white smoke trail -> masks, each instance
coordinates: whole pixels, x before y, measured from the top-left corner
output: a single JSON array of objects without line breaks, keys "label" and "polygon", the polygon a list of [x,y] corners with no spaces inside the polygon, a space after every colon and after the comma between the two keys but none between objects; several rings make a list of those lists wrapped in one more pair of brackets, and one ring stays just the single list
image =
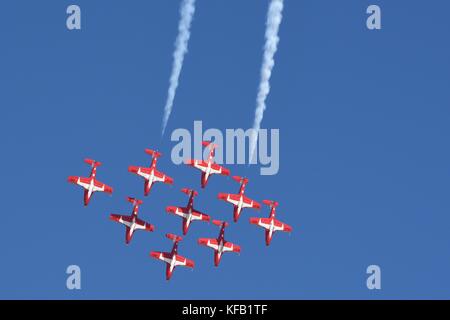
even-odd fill
[{"label": "white smoke trail", "polygon": [[255,115],[250,144],[250,161],[252,161],[257,143],[258,135],[266,106],[265,102],[270,90],[270,77],[275,63],[274,58],[275,53],[276,53],[279,40],[278,33],[280,24],[282,20],[283,0],[271,0],[268,11],[266,24],[265,41],[263,60],[261,71],[261,76],[259,88],[257,96]]},{"label": "white smoke trail", "polygon": [[195,0],[183,0],[180,9],[180,19],[178,29],[178,35],[175,42],[175,50],[173,54],[173,60],[172,71],[169,82],[169,86],[167,100],[164,109],[164,113],[162,125],[162,136],[164,134],[172,109],[176,91],[179,81],[179,77],[182,69],[184,57],[188,49],[188,43],[190,36],[190,30],[191,24],[195,10]]}]

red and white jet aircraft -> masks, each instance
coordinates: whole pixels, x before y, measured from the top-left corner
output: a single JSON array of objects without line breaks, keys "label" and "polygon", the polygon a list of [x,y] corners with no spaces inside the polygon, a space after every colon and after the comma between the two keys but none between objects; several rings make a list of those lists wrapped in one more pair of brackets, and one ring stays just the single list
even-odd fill
[{"label": "red and white jet aircraft", "polygon": [[68,182],[79,185],[84,188],[84,205],[86,206],[88,205],[92,195],[95,192],[104,192],[112,194],[113,190],[111,187],[97,180],[96,179],[96,173],[97,169],[102,163],[91,159],[85,159],[84,161],[91,166],[92,170],[90,176],[91,177],[87,177],[69,176],[68,178]]},{"label": "red and white jet aircraft", "polygon": [[196,210],[193,206],[194,202],[194,197],[199,194],[194,190],[183,188],[181,191],[189,195],[188,205],[185,207],[168,206],[166,209],[167,212],[181,217],[183,218],[182,223],[182,227],[183,235],[186,235],[189,229],[191,222],[199,220],[204,221],[210,222],[210,218],[208,215]]},{"label": "red and white jet aircraft", "polygon": [[216,225],[221,227],[219,235],[217,239],[201,238],[198,241],[199,244],[205,246],[212,248],[214,251],[214,264],[217,268],[221,260],[222,254],[225,252],[235,252],[240,253],[241,249],[239,245],[234,244],[225,240],[224,236],[225,232],[225,228],[228,226],[228,222],[218,221],[220,220],[215,220],[212,222]]},{"label": "red and white jet aircraft", "polygon": [[129,166],[128,171],[134,173],[139,176],[143,177],[145,181],[144,186],[144,195],[147,197],[152,187],[154,182],[163,182],[167,184],[173,184],[173,179],[170,177],[156,170],[156,166],[158,158],[163,155],[161,153],[150,149],[145,149],[146,153],[152,156],[152,162],[150,167]]},{"label": "red and white jet aircraft", "polygon": [[269,206],[271,210],[270,213],[269,218],[250,218],[250,223],[257,225],[265,229],[265,235],[266,245],[269,246],[274,232],[279,231],[290,232],[292,231],[292,227],[276,219],[275,220],[276,208],[278,206],[278,202],[269,200],[263,200],[263,203]]},{"label": "red and white jet aircraft", "polygon": [[143,202],[140,200],[134,198],[128,197],[127,200],[133,204],[133,210],[131,215],[129,216],[115,214],[111,214],[110,217],[111,220],[122,224],[126,226],[125,241],[128,245],[132,239],[135,230],[144,230],[150,232],[154,231],[155,227],[151,224],[144,221],[138,218],[138,211],[139,207]]},{"label": "red and white jet aircraft", "polygon": [[261,205],[257,202],[249,198],[244,195],[245,189],[248,182],[247,178],[237,176],[233,176],[234,180],[240,183],[239,194],[235,194],[219,193],[218,198],[227,202],[231,203],[234,207],[234,211],[233,216],[234,222],[237,222],[240,216],[242,209],[247,208],[260,209]]},{"label": "red and white jet aircraft", "polygon": [[169,233],[165,236],[174,242],[171,252],[164,252],[152,251],[150,255],[155,258],[161,260],[166,263],[166,280],[170,280],[175,267],[180,266],[184,266],[194,268],[194,261],[188,259],[178,254],[178,244],[182,239],[182,237]]},{"label": "red and white jet aircraft", "polygon": [[205,160],[187,160],[185,164],[193,167],[198,169],[202,171],[201,178],[201,188],[205,188],[208,182],[209,177],[213,174],[219,174],[227,176],[231,173],[229,170],[219,165],[214,162],[214,151],[217,145],[212,143],[208,141],[202,141],[202,145],[211,149],[209,155],[208,160],[204,161]]}]

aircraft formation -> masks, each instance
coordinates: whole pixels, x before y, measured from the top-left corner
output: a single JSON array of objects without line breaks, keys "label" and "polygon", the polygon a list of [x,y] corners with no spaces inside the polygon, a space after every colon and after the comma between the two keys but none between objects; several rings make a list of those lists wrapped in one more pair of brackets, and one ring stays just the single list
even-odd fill
[{"label": "aircraft formation", "polygon": [[[183,187],[182,192],[189,196],[187,205],[183,207],[177,206],[168,206],[165,211],[170,215],[181,217],[182,234],[186,236],[193,222],[211,222],[220,228],[218,238],[198,238],[198,244],[213,249],[214,253],[214,265],[218,267],[224,252],[230,252],[241,253],[240,245],[225,240],[225,230],[229,225],[228,221],[212,220],[210,216],[194,208],[194,198],[198,195],[197,191]],[[125,226],[125,243],[130,244],[135,231],[140,230],[151,232],[155,231],[155,226],[138,217],[139,207],[144,201],[131,197],[126,198],[133,206],[131,215],[111,214],[109,219]],[[174,179],[156,169],[157,159],[162,156],[160,152],[145,148],[146,153],[152,156],[152,161],[149,167],[129,166],[128,171],[144,179],[144,195],[148,197],[155,182],[161,182],[167,184],[174,184]],[[87,206],[95,192],[113,193],[113,188],[96,179],[97,169],[102,163],[91,159],[85,159],[86,163],[92,167],[90,177],[68,176],[68,182],[81,186],[84,190],[84,205]],[[194,268],[195,262],[178,254],[178,246],[183,238],[173,233],[167,233],[166,237],[174,243],[170,252],[151,251],[150,256],[166,263],[166,280],[170,280],[176,266],[182,266]],[[249,180],[245,177],[233,176],[234,180],[241,185],[237,194],[219,193],[217,198],[233,205],[233,220],[236,224],[241,216],[242,210],[246,208],[260,210],[261,206],[258,202],[247,197],[244,193]],[[200,185],[202,189],[206,188],[209,178],[215,174],[230,176],[230,171],[214,162],[214,151],[218,146],[208,141],[203,141],[202,146],[209,148],[209,155],[206,161],[193,159],[186,161],[185,164],[201,171]],[[274,233],[278,231],[291,232],[293,227],[276,219],[276,210],[279,202],[270,200],[261,201],[270,208],[269,218],[250,217],[250,223],[265,229],[265,239],[266,247],[270,245]]]}]

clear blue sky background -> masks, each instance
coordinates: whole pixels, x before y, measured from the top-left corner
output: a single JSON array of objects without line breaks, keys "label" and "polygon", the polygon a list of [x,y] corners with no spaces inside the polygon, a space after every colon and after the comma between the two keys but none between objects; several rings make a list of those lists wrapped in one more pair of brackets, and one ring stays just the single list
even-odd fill
[{"label": "clear blue sky background", "polygon": [[[289,298],[450,298],[450,202],[450,112],[449,108],[450,54],[448,1],[362,1],[286,0],[276,60],[263,128],[281,128],[281,167],[277,176],[260,176],[258,166],[229,166],[233,174],[249,176],[248,196],[260,200],[268,198],[280,201],[278,218],[294,226],[292,235],[276,234],[271,247],[265,248],[262,229],[248,224],[249,216],[267,216],[268,210],[244,212],[240,222],[227,230],[227,239],[243,246],[242,255],[227,254],[218,269],[213,267],[212,251],[195,244],[198,237],[216,237],[218,229],[213,225],[194,223],[179,252],[197,262],[194,271],[178,267],[169,283],[164,280],[164,264],[148,257],[151,250],[170,250],[171,244],[163,235],[167,232],[181,233],[180,220],[165,213],[166,205],[184,205],[187,199],[179,190],[182,186],[199,188],[199,173],[191,168],[172,165],[169,155],[174,143],[160,137],[161,120],[171,68],[173,45],[177,32],[179,1],[2,1],[0,17],[0,103],[1,169],[0,298],[187,298]],[[194,120],[203,120],[204,128],[248,128],[252,125],[261,61],[268,1],[214,1],[198,0],[192,35],[167,133],[177,128],[192,128]],[[164,152],[159,168],[175,178],[175,187],[157,185],[141,207],[141,217],[157,225],[154,233],[137,232],[130,246],[124,244],[124,227],[107,220],[110,212],[129,213],[131,209],[124,196],[142,197],[143,181],[126,171],[129,164],[142,165],[150,162],[142,150],[149,146]],[[82,189],[65,182],[68,175],[88,175],[90,169],[82,161],[86,156],[105,162],[98,172],[98,179],[115,187],[113,197],[96,193],[90,206],[82,207]],[[237,192],[238,185],[230,179],[215,176],[197,199],[197,208],[217,218],[231,220],[231,206],[215,199],[218,192]],[[383,16],[383,30],[369,32],[365,25],[367,5],[380,4]],[[82,31],[67,31],[65,23],[67,5],[77,3],[82,9]],[[366,287],[366,266],[373,264],[382,266],[382,291],[369,291]],[[77,263],[82,269],[82,291],[66,290],[66,266]]]}]

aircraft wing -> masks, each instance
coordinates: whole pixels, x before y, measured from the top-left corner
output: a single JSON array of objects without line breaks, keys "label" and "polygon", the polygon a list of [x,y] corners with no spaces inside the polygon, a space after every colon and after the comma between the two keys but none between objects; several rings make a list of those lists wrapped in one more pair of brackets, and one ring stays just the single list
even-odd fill
[{"label": "aircraft wing", "polygon": [[219,199],[221,199],[232,204],[237,206],[239,202],[240,198],[240,195],[236,194],[219,193]]},{"label": "aircraft wing", "polygon": [[292,227],[289,225],[282,222],[278,220],[274,219],[275,229],[278,231],[290,232],[292,231]]},{"label": "aircraft wing", "polygon": [[227,169],[215,163],[214,163],[212,164],[211,165],[211,172],[214,173],[228,176],[230,173],[231,172]]},{"label": "aircraft wing", "polygon": [[[166,212],[174,214],[183,218],[189,218],[189,211],[184,207],[178,207],[170,206],[166,208]],[[209,215],[208,215],[196,210],[192,210],[191,215],[192,213],[192,220],[197,220],[210,221],[210,219]]]},{"label": "aircraft wing", "polygon": [[130,166],[128,170],[131,172],[136,174],[146,179],[149,179],[150,177],[151,169],[146,167],[132,166]]},{"label": "aircraft wing", "polygon": [[169,184],[173,184],[173,179],[170,177],[160,172],[155,169],[154,172],[155,181],[163,182],[164,183]]},{"label": "aircraft wing", "polygon": [[[241,198],[241,195],[237,194],[232,194],[220,193],[218,197],[220,199],[230,203],[236,206],[238,206],[239,203]],[[257,202],[249,198],[244,195],[242,195],[242,208],[249,208],[260,209],[261,205]]]},{"label": "aircraft wing", "polygon": [[90,178],[81,177],[75,176],[70,176],[68,179],[69,182],[80,186],[84,188],[84,189],[88,189],[90,185]]},{"label": "aircraft wing", "polygon": [[188,211],[186,208],[182,207],[180,207],[170,206],[166,208],[166,212],[174,214],[183,218],[187,218],[188,216]]},{"label": "aircraft wing", "polygon": [[196,210],[192,210],[192,215],[194,220],[200,220],[209,222],[210,220],[210,216],[201,212]]},{"label": "aircraft wing", "polygon": [[199,244],[205,246],[209,247],[215,250],[218,250],[218,243],[216,239],[202,238],[201,237],[198,241]]},{"label": "aircraft wing", "polygon": [[232,243],[227,241],[228,242],[225,242],[223,249],[224,252],[240,252],[241,250],[239,245],[236,245]]},{"label": "aircraft wing", "polygon": [[[208,163],[202,160],[187,160],[186,164],[196,168],[202,171],[202,172],[206,172],[208,167]],[[227,169],[215,163],[211,163],[211,172],[212,174],[216,174],[229,175],[230,171]]]},{"label": "aircraft wing", "polygon": [[131,226],[131,222],[132,218],[129,216],[120,215],[116,214],[111,214],[110,217],[111,220],[118,222],[125,225],[125,226],[129,227]]},{"label": "aircraft wing", "polygon": [[[269,230],[271,225],[272,219],[268,218],[250,218],[250,223],[257,225],[266,229]],[[276,231],[292,232],[292,227],[278,220],[274,219],[273,218],[273,223],[274,225],[273,230]]]},{"label": "aircraft wing", "polygon": [[176,259],[175,266],[184,266],[192,268],[194,268],[194,261],[191,260],[184,257],[180,255],[176,255]]},{"label": "aircraft wing", "polygon": [[166,252],[162,252],[152,251],[151,254],[151,256],[164,262],[170,264],[172,260],[172,256],[171,253]]},{"label": "aircraft wing", "polygon": [[100,192],[105,192],[111,194],[113,191],[112,187],[109,186],[97,180],[94,180],[94,186],[93,191]]},{"label": "aircraft wing", "polygon": [[249,198],[244,195],[243,196],[243,207],[245,208],[249,208],[260,209],[261,207],[261,205],[257,202]]},{"label": "aircraft wing", "polygon": [[188,160],[186,163],[186,164],[198,169],[202,171],[202,172],[206,172],[208,165],[205,161],[199,160]]},{"label": "aircraft wing", "polygon": [[154,231],[154,227],[153,225],[142,220],[138,218],[137,217],[135,221],[136,225],[136,229],[144,230],[149,231]]}]

